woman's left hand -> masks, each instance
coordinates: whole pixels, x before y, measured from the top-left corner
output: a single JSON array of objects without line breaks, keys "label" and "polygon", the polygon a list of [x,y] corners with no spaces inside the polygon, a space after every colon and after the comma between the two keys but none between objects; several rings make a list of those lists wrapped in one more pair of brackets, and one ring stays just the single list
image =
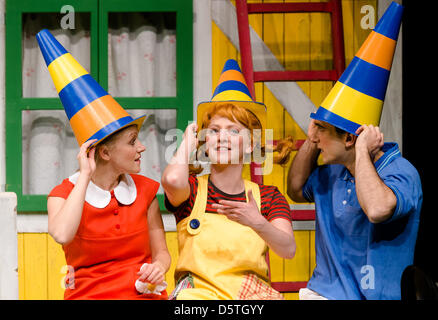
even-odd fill
[{"label": "woman's left hand", "polygon": [[218,204],[213,204],[213,208],[216,208],[218,213],[227,216],[227,218],[231,220],[250,227],[255,230],[257,230],[263,226],[264,224],[269,222],[261,215],[256,202],[252,194],[252,190],[248,190],[248,202],[240,202],[236,201],[220,200]]},{"label": "woman's left hand", "polygon": [[164,277],[165,273],[163,268],[157,263],[155,262],[150,264],[146,263],[142,266],[140,270],[137,274],[139,276],[138,280],[154,284],[158,284],[162,283],[165,279]]}]

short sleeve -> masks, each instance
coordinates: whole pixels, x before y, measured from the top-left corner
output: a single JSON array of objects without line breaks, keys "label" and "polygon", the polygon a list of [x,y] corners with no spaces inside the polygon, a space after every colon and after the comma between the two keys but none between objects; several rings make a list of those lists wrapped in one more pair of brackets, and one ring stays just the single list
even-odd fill
[{"label": "short sleeve", "polygon": [[422,202],[422,189],[420,177],[417,171],[407,160],[400,158],[400,160],[384,169],[380,176],[385,185],[392,190],[397,200],[396,207],[393,214],[390,219],[389,219],[384,222],[389,222],[405,216],[420,209]]},{"label": "short sleeve", "polygon": [[303,187],[302,192],[304,198],[309,202],[314,202],[313,184],[318,172],[319,168],[316,168],[310,175],[307,180]]},{"label": "short sleeve", "polygon": [[177,223],[181,220],[190,215],[192,209],[195,202],[197,192],[198,182],[196,175],[190,175],[189,177],[190,193],[189,198],[178,206],[179,207],[174,207],[169,201],[165,193],[165,206],[167,210],[175,215],[176,221]]},{"label": "short sleeve", "polygon": [[154,199],[155,198],[160,186],[160,183],[154,180],[145,177],[147,182],[148,189],[148,203],[152,203],[152,202]]},{"label": "short sleeve", "polygon": [[260,185],[260,189],[262,201],[262,206],[261,211],[268,221],[272,221],[278,218],[282,218],[292,222],[292,217],[289,204],[283,194],[279,191],[277,187],[273,186],[264,186]]},{"label": "short sleeve", "polygon": [[67,199],[72,190],[74,186],[75,185],[68,180],[69,179],[64,179],[62,183],[59,185],[53,188],[49,194],[48,193],[48,197],[58,197],[62,198]]}]

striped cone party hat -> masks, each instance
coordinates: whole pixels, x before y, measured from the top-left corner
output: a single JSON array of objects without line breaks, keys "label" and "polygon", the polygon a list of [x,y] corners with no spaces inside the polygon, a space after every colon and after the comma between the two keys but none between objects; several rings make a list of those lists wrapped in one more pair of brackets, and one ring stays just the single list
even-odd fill
[{"label": "striped cone party hat", "polygon": [[263,103],[255,102],[252,98],[243,75],[237,61],[233,59],[230,59],[226,61],[211,101],[202,102],[198,105],[197,112],[197,120],[198,128],[202,128],[202,120],[205,113],[214,105],[224,103],[232,103],[237,106],[241,106],[251,112],[257,117],[261,124],[263,132],[266,127],[266,107]]},{"label": "striped cone party hat", "polygon": [[96,145],[111,134],[121,129],[130,125],[137,125],[139,131],[145,119],[145,115],[135,119],[132,118],[92,77],[54,37],[48,30],[43,29],[36,36],[41,51],[72,128],[79,145],[80,146],[85,142],[92,139],[98,139],[93,145]]},{"label": "striped cone party hat", "polygon": [[311,114],[311,118],[327,122],[354,135],[359,127],[364,124],[378,126],[380,119],[388,82],[402,17],[403,7],[393,1],[354,57],[352,61],[331,90],[316,112]]}]

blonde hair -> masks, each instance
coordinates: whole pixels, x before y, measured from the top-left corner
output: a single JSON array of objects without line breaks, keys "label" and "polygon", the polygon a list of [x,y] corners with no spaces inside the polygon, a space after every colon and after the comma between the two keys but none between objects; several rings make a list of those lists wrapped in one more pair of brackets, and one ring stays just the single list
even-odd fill
[{"label": "blonde hair", "polygon": [[[245,108],[232,103],[233,102],[221,102],[219,103],[212,104],[210,108],[203,116],[201,127],[197,129],[200,130],[208,128],[212,118],[215,116],[223,117],[233,122],[237,122],[241,124],[251,132],[251,141],[261,141],[261,146],[254,146],[261,148],[261,155],[263,158],[265,154],[264,135],[261,123],[257,117],[250,111]],[[290,153],[293,149],[293,140],[291,136],[278,141],[276,146],[274,147],[273,151],[279,153],[274,156],[274,163],[276,163],[284,166],[289,160]],[[189,171],[196,174],[201,172],[204,168],[189,165]],[[259,132],[261,133],[261,137],[257,137],[253,140],[253,134],[257,134]],[[201,145],[205,143],[203,140],[198,146],[198,151]],[[260,130],[253,131],[257,129]]]}]

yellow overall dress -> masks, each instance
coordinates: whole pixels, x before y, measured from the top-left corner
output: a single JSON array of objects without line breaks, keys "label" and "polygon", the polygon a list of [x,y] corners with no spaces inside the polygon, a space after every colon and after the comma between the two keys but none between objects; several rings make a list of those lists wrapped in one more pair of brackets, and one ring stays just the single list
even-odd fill
[{"label": "yellow overall dress", "polygon": [[[245,299],[245,294],[257,287],[256,291],[263,290],[262,295],[255,295],[255,299],[284,299],[281,295],[267,284],[268,278],[268,268],[265,258],[265,254],[268,248],[264,240],[251,228],[230,220],[225,215],[205,212],[207,202],[208,182],[208,175],[198,177],[198,189],[196,199],[190,216],[180,221],[177,225],[177,230],[179,249],[179,256],[175,272],[175,279],[177,280],[190,273],[192,288],[182,289],[177,295],[177,300],[190,300],[199,299],[208,300],[231,299]],[[245,189],[246,195],[250,188],[260,210],[260,191],[258,185],[250,181],[245,180]]]}]

